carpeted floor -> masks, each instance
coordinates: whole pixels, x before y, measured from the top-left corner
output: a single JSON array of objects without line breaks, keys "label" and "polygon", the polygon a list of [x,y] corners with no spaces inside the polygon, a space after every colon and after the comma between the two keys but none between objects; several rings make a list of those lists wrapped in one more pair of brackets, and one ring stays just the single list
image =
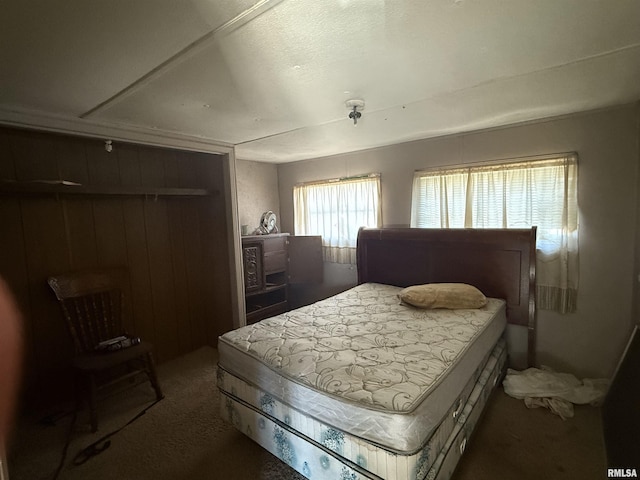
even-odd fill
[{"label": "carpeted floor", "polygon": [[500,386],[493,394],[454,476],[454,480],[484,480],[507,479],[530,480],[538,479],[557,480],[569,479],[592,480],[607,478],[605,448],[603,439],[600,409],[589,406],[574,406],[575,414],[573,418],[563,420],[546,409],[528,409],[523,402],[508,396]]},{"label": "carpeted floor", "polygon": [[[73,465],[74,458],[78,452],[103,436],[123,426],[140,411],[154,402],[154,394],[147,382],[134,389],[112,395],[100,403],[99,431],[91,435],[86,411],[80,413],[72,433],[66,462],[59,475],[59,480],[154,479],[180,480],[193,479],[300,480],[301,476],[219,418],[218,413],[219,395],[215,386],[217,353],[215,349],[203,348],[186,356],[160,366],[159,375],[166,397],[134,422],[110,438],[111,447],[80,465]],[[454,480],[515,479],[603,479],[606,475],[599,408],[577,406],[575,418],[564,421],[544,409],[528,410],[521,401],[510,398],[500,388],[492,397],[486,412],[454,476]],[[10,446],[8,461],[10,480],[51,480],[59,463],[73,416],[63,409],[59,412],[44,412],[53,418],[48,426],[39,422],[44,413],[20,420]]]}]

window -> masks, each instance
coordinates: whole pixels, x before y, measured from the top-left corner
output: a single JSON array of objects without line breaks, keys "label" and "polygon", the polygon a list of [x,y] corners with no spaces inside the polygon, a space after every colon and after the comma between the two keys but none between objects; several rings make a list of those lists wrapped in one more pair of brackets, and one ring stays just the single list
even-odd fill
[{"label": "window", "polygon": [[525,228],[537,225],[537,299],[539,308],[554,310],[564,313],[575,311],[578,279],[578,252],[577,157],[573,154],[534,160],[415,172],[413,184],[411,222],[411,227],[446,228]]},{"label": "window", "polygon": [[355,264],[357,234],[360,227],[377,227],[381,226],[380,179],[379,173],[365,176],[302,184],[294,187],[294,213],[295,217],[294,228],[296,235],[322,235],[324,261]]}]

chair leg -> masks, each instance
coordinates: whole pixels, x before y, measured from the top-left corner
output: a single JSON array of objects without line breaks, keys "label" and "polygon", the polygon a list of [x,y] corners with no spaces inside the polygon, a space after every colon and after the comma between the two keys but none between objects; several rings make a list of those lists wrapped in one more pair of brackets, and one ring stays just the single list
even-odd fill
[{"label": "chair leg", "polygon": [[96,432],[98,428],[97,407],[97,389],[96,380],[93,374],[89,375],[89,405],[90,415],[91,431]]},{"label": "chair leg", "polygon": [[76,371],[73,378],[73,389],[74,395],[75,409],[76,415],[82,410],[84,401],[84,391],[85,387],[84,382],[85,378],[81,373]]},{"label": "chair leg", "polygon": [[157,377],[154,358],[151,352],[146,354],[147,368],[147,374],[152,385],[155,391],[157,400],[160,400],[164,398],[164,395],[162,391],[159,383]]},{"label": "chair leg", "polygon": [[89,409],[91,432],[96,432],[98,428],[97,411],[97,384],[94,375],[78,371],[74,376],[74,386],[75,410],[78,414],[82,410],[84,401],[86,400]]}]

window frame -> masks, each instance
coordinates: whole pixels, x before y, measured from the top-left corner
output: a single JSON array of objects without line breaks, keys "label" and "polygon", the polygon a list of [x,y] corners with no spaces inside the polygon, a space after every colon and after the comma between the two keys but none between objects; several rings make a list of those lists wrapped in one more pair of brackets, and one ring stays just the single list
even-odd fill
[{"label": "window frame", "polygon": [[[415,171],[412,187],[410,225],[415,228],[525,228],[536,226],[538,231],[537,252],[537,299],[539,308],[564,313],[576,312],[579,269],[578,253],[579,223],[578,187],[579,167],[578,155],[574,152],[531,157],[524,157],[429,168]],[[559,167],[563,170],[556,176],[535,176],[534,168]],[[427,186],[423,186],[424,192],[417,191],[420,181],[426,177],[434,177],[436,181]],[[450,209],[450,191],[454,186],[458,194],[455,198],[456,212]],[[511,186],[522,181],[523,189],[512,193],[513,197],[507,194]],[[555,198],[553,205],[534,202],[536,198]],[[456,183],[445,179],[461,172],[465,177]],[[520,214],[529,218],[513,217],[513,206],[522,208]],[[508,183],[510,171],[517,172],[516,177],[516,183]],[[541,195],[539,188],[551,188],[551,193]],[[479,226],[474,216],[479,212],[483,218]],[[490,192],[485,197],[477,193],[481,188]],[[433,202],[431,212],[427,212],[430,198]],[[487,210],[482,208],[490,204],[497,208]],[[513,199],[525,199],[521,204]],[[492,172],[500,172],[493,179]],[[450,222],[450,217],[454,218],[456,223]],[[420,216],[429,220],[422,222]],[[542,186],[536,189],[536,182]]]},{"label": "window frame", "polygon": [[[293,187],[294,235],[318,235],[322,236],[323,256],[325,262],[356,264],[357,232],[361,226],[378,227],[382,225],[381,173],[369,173],[367,174],[301,183]],[[350,201],[340,202],[342,192],[338,193],[338,198],[331,197],[331,201],[337,203],[328,207],[317,205],[314,209],[314,215],[322,217],[326,215],[332,216],[331,222],[338,220],[338,224],[332,224],[327,234],[326,228],[317,229],[310,226],[311,207],[308,200],[309,189],[315,187],[339,188],[343,186],[357,188],[357,183],[374,182],[369,187],[376,198],[372,200],[373,204],[364,204]],[[349,213],[362,217],[372,216],[374,225],[369,222],[364,225],[353,226],[348,218],[345,223],[344,215]],[[315,222],[316,225],[323,222]],[[304,212],[299,210],[305,208]]]}]

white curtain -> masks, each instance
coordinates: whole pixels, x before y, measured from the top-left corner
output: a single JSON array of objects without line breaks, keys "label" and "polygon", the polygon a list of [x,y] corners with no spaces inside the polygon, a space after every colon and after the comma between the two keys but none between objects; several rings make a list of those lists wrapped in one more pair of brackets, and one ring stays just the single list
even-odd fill
[{"label": "white curtain", "polygon": [[305,184],[294,187],[294,227],[295,235],[322,235],[324,261],[355,264],[357,234],[360,227],[381,227],[381,199],[380,176],[378,174],[361,177]]},{"label": "white curtain", "polygon": [[416,172],[413,184],[411,226],[430,228],[524,228],[537,225],[537,302],[539,308],[566,313],[575,311],[578,285],[578,251],[577,158],[574,154],[555,158],[443,170]]}]

